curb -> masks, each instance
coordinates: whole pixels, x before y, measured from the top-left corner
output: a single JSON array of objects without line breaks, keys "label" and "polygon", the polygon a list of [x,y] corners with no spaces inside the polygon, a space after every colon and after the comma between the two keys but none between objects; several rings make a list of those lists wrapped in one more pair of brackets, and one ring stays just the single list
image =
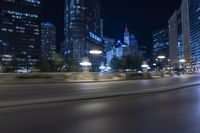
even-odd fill
[{"label": "curb", "polygon": [[166,87],[151,89],[147,90],[143,90],[135,92],[127,92],[107,94],[91,94],[88,96],[77,96],[59,97],[49,98],[33,99],[21,101],[9,102],[0,102],[0,109],[3,108],[18,107],[31,105],[42,104],[54,103],[63,102],[72,102],[81,101],[90,100],[99,99],[110,98],[121,97],[128,96],[145,95],[150,95],[159,93],[163,93],[173,91],[187,88],[195,86],[199,86],[200,85],[199,81],[198,83],[194,83],[180,86],[172,87],[170,89]]}]

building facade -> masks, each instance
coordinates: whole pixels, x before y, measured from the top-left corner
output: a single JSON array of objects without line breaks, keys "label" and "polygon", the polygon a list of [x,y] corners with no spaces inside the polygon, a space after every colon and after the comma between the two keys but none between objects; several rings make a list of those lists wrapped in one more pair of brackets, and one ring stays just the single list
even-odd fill
[{"label": "building facade", "polygon": [[112,38],[104,37],[103,40],[104,40],[104,44],[105,52],[107,52],[111,50],[115,47],[116,40]]},{"label": "building facade", "polygon": [[91,50],[98,50],[103,51],[103,39],[101,38],[100,11],[100,1],[98,0],[65,0],[65,17],[64,15],[65,20],[64,24],[65,28],[65,40],[62,54],[67,58],[69,57],[74,59],[75,60],[79,63],[83,60],[84,57],[88,57],[90,62],[92,63],[92,69],[93,71],[97,71],[102,61],[102,56],[92,55],[90,53]]},{"label": "building facade", "polygon": [[199,67],[200,63],[200,0],[189,0],[189,16],[190,22],[189,20],[190,26],[190,36],[191,52],[191,56],[193,65],[197,65],[199,70],[200,70],[200,65]]},{"label": "building facade", "polygon": [[173,14],[169,20],[169,44],[170,58],[170,62],[171,66],[177,67],[178,65],[179,67],[179,61],[182,59],[184,59],[184,47],[183,40],[182,27],[181,14],[181,10],[176,10]]},{"label": "building facade", "polygon": [[123,56],[127,56],[131,55],[130,56],[138,54],[138,45],[136,37],[135,38],[134,34],[130,33],[127,25],[126,25],[124,33],[124,44],[122,45],[123,49],[123,54],[124,52]]},{"label": "building facade", "polygon": [[128,28],[128,26],[126,25],[124,33],[124,45],[125,45],[129,46],[130,44],[130,34]]},{"label": "building facade", "polygon": [[155,61],[158,56],[165,56],[165,57],[168,61],[169,57],[169,39],[168,32],[168,28],[163,28],[157,31],[153,32],[153,60]]},{"label": "building facade", "polygon": [[[173,33],[173,25],[172,21],[169,21],[169,28],[170,33],[169,35],[170,39],[171,55],[173,50],[178,48],[173,47],[175,43],[178,43],[178,47],[179,51],[178,50],[179,58],[178,60],[182,59],[186,62],[184,63],[186,67],[191,67],[192,65],[195,67],[199,67],[198,69],[200,70],[200,24],[200,0],[182,0],[181,6],[178,12],[177,16],[180,23],[181,24],[177,25],[177,30],[174,31],[176,33]],[[180,32],[182,33],[178,36],[173,36],[173,34],[175,34],[179,33]],[[174,54],[172,57],[172,64],[176,63],[175,62],[174,58],[173,60]],[[170,20],[173,18],[174,14],[173,14]],[[179,38],[176,40],[171,38]]]},{"label": "building facade", "polygon": [[191,66],[191,54],[190,45],[191,47],[190,40],[190,26],[189,22],[190,24],[189,19],[189,0],[182,0],[181,7],[181,14],[182,30],[183,38],[182,42],[183,41],[184,57],[185,62],[187,66]]},{"label": "building facade", "polygon": [[54,24],[46,22],[44,23],[42,23],[41,26],[41,52],[42,56],[48,59],[48,60],[52,60],[53,58],[53,54],[56,53],[56,26],[55,28]]},{"label": "building facade", "polygon": [[41,29],[40,14],[40,8],[41,4],[40,0],[30,0],[32,1],[24,0],[1,0],[0,3],[0,54],[2,58],[3,61],[9,61],[15,58],[17,63],[16,64],[17,68],[18,66],[19,71],[29,71],[34,67],[38,60],[41,53],[41,37],[40,33]]},{"label": "building facade", "polygon": [[138,42],[134,34],[130,34],[130,50],[131,48],[130,53],[132,55],[138,55]]}]

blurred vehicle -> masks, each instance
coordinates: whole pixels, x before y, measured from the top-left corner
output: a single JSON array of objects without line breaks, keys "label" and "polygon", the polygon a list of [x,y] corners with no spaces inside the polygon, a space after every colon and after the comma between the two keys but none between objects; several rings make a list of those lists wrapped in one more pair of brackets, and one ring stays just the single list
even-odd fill
[{"label": "blurred vehicle", "polygon": [[175,68],[172,72],[172,76],[183,76],[185,73],[185,69],[183,68]]}]

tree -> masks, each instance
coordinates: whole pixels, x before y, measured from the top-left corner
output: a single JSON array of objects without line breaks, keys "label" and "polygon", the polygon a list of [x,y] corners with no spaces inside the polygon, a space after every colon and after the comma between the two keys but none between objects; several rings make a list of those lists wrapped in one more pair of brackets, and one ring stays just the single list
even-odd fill
[{"label": "tree", "polygon": [[40,72],[51,72],[52,70],[50,65],[50,61],[46,58],[44,57],[40,57],[40,58],[36,66],[36,68],[40,70]]},{"label": "tree", "polygon": [[139,56],[136,55],[132,56],[125,56],[119,59],[120,58],[115,57],[111,60],[111,64],[110,65],[112,69],[112,70],[116,71],[120,69],[122,70],[131,69],[140,69],[142,64],[142,58]]},{"label": "tree", "polygon": [[79,70],[79,65],[77,61],[71,58],[70,57],[67,61],[67,64],[65,70],[67,72],[78,72]]},{"label": "tree", "polygon": [[60,54],[56,53],[53,54],[53,59],[51,63],[51,68],[52,66],[53,71],[61,71],[61,69],[64,63],[64,59]]},{"label": "tree", "polygon": [[142,64],[142,60],[143,61],[141,57],[136,55],[132,56],[130,56],[126,57],[127,63],[127,69],[140,69]]},{"label": "tree", "polygon": [[120,69],[120,58],[119,60],[116,56],[112,58],[114,59],[111,60],[110,67],[111,67],[113,71],[116,71]]}]

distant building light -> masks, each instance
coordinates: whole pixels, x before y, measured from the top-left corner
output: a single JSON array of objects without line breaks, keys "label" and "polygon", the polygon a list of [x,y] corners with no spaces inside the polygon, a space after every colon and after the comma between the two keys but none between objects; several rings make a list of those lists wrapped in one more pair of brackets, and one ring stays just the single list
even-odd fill
[{"label": "distant building light", "polygon": [[180,63],[185,63],[187,61],[184,59],[179,60]]},{"label": "distant building light", "polygon": [[2,55],[3,58],[12,58],[12,56],[10,55]]},{"label": "distant building light", "polygon": [[122,47],[129,47],[126,45],[122,45]]}]

